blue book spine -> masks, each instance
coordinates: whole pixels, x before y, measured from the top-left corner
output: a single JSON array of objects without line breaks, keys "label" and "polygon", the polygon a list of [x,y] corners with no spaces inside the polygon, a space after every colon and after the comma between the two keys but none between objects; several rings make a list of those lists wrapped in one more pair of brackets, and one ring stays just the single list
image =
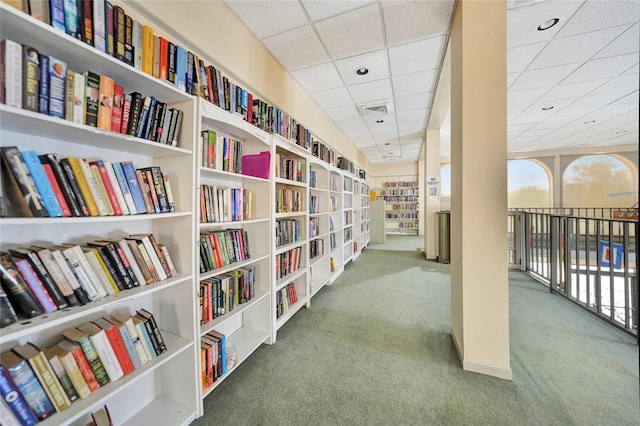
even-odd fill
[{"label": "blue book spine", "polygon": [[[116,162],[117,163],[112,163],[112,167],[117,180],[126,202],[127,198],[131,195],[131,193],[126,177],[122,168],[121,164]],[[127,202],[127,206],[129,209],[131,214],[137,214],[137,209],[132,211],[129,204]]]},{"label": "blue book spine", "polygon": [[56,411],[37,378],[28,364],[26,360],[23,360],[8,369],[9,373],[13,379],[19,390],[33,412],[39,420],[44,420],[56,412]]},{"label": "blue book spine", "polygon": [[146,207],[139,183],[137,179],[135,167],[133,165],[131,161],[120,163],[122,167],[124,173],[130,190],[132,195],[137,212],[142,213],[146,213],[147,210]]},{"label": "blue book spine", "polygon": [[247,90],[243,89],[242,90],[242,100],[241,105],[243,110],[246,111],[247,111],[249,107],[248,104],[248,94]]},{"label": "blue book spine", "polygon": [[37,154],[35,151],[22,151],[21,155],[34,181],[36,188],[42,197],[43,203],[50,217],[62,217],[62,211],[47,177]]},{"label": "blue book spine", "polygon": [[0,395],[23,426],[30,426],[34,425],[39,421],[31,411],[26,401],[19,391],[17,387],[10,377],[8,373],[4,367],[0,366]]},{"label": "blue book spine", "polygon": [[119,330],[125,346],[135,369],[139,368],[142,365],[139,358],[137,351],[134,346],[130,335],[125,325],[120,325]]},{"label": "blue book spine", "polygon": [[136,137],[141,138],[143,137],[147,123],[147,121],[152,104],[155,104],[155,97],[151,97],[149,100],[149,107],[145,107],[146,101],[146,97],[143,103],[142,111],[141,112],[137,130]]},{"label": "blue book spine", "polygon": [[144,126],[144,131],[141,137],[148,140],[149,138],[150,132],[153,125],[154,118],[155,112],[157,105],[156,97],[152,97],[149,109],[146,116],[146,124],[143,120]]},{"label": "blue book spine", "polygon": [[151,358],[156,358],[157,354],[154,347],[152,342],[145,325],[141,323],[141,325],[138,329],[143,338],[151,356]]},{"label": "blue book spine", "polygon": [[221,349],[222,369],[222,374],[225,374],[227,371],[227,362],[226,357],[227,359],[226,348],[226,336],[223,335],[221,339]]},{"label": "blue book spine", "polygon": [[66,63],[60,60],[50,56],[49,59],[48,75],[49,81],[49,115],[55,117],[65,119],[66,88],[67,68]]},{"label": "blue book spine", "polygon": [[50,9],[51,25],[55,28],[63,32],[66,32],[65,17],[65,9],[64,0],[50,0]]},{"label": "blue book spine", "polygon": [[78,37],[78,24],[77,4],[76,0],[64,0],[64,14],[66,33],[76,38]]},{"label": "blue book spine", "polygon": [[39,94],[39,112],[48,115],[49,113],[49,99],[50,95],[49,88],[49,56],[42,54],[39,55],[40,65],[40,71]]},{"label": "blue book spine", "polygon": [[187,77],[187,52],[184,48],[180,46],[176,46],[176,69],[175,84],[178,89],[182,91],[186,91],[186,87],[187,85],[186,81]]}]

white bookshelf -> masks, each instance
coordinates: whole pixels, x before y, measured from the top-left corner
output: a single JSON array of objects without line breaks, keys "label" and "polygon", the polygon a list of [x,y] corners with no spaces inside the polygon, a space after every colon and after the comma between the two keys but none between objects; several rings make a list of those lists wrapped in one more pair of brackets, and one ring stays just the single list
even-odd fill
[{"label": "white bookshelf", "polygon": [[196,111],[197,107],[193,97],[177,90],[173,86],[142,73],[19,11],[0,2],[0,37],[31,46],[44,53],[66,62],[70,70],[83,73],[87,68],[96,73],[109,76],[125,88],[125,94],[136,90],[147,96],[153,96],[184,112],[181,137],[177,148],[152,142],[5,106],[0,106],[0,139],[2,146],[16,146],[21,150],[35,150],[38,154],[57,153],[60,158],[71,156],[93,160],[101,159],[112,162],[132,161],[136,168],[158,166],[170,176],[176,207],[176,213],[123,216],[68,218],[0,218],[1,250],[34,244],[50,246],[68,242],[80,244],[106,237],[118,237],[136,233],[153,233],[158,242],[166,244],[179,275],[160,282],[123,291],[91,302],[83,306],[75,306],[14,324],[0,330],[0,350],[4,352],[19,344],[31,342],[43,348],[61,342],[63,331],[116,312],[132,314],[138,309],[145,308],[153,313],[167,345],[167,351],[125,376],[102,387],[83,400],[77,401],[64,411],[55,414],[39,424],[46,425],[84,425],[91,421],[90,413],[105,405],[112,407],[111,415],[115,424],[139,424],[141,419],[148,420],[152,414],[161,415],[173,424],[187,424],[197,417],[199,407],[198,380],[195,369],[197,332],[193,295],[195,291],[195,248],[189,235],[193,235],[193,216],[195,175],[193,170]]},{"label": "white bookshelf", "polygon": [[[271,176],[261,177],[248,176],[235,171],[227,171],[205,161],[203,132],[215,132],[216,144],[223,144],[225,139],[242,143],[242,155],[252,155],[271,150],[271,135],[256,128],[240,118],[202,99],[197,99],[200,119],[197,124],[198,146],[194,167],[198,172],[196,176],[198,189],[194,206],[197,227],[193,244],[199,248],[202,234],[229,229],[241,229],[247,232],[250,258],[206,271],[197,269],[197,290],[200,291],[200,283],[204,280],[213,280],[241,268],[255,268],[254,297],[244,303],[236,304],[233,310],[204,322],[201,304],[196,300],[196,309],[199,313],[197,349],[198,381],[202,380],[200,369],[200,337],[213,330],[225,335],[228,343],[234,346],[237,352],[236,363],[232,366],[210,386],[200,383],[199,413],[204,413],[203,399],[218,386],[245,360],[263,343],[272,343],[273,334],[270,303],[272,292],[272,213],[270,207],[272,203]],[[234,219],[223,215],[202,217],[201,203],[205,202],[204,195],[207,187],[220,194],[233,188],[251,191],[249,215]],[[208,203],[209,209],[215,211],[212,205],[216,200],[209,198]]]},{"label": "white bookshelf", "polygon": [[[310,175],[309,188],[310,200],[309,227],[310,243],[309,252],[310,296],[312,297],[326,285],[330,283],[331,275],[330,263],[329,224],[330,211],[329,172],[329,165],[325,162],[311,156],[309,158],[309,171]],[[315,253],[315,258],[311,255]]]},{"label": "white bookshelf", "polygon": [[353,259],[354,253],[354,246],[353,244],[355,236],[354,227],[354,195],[353,193],[354,177],[349,171],[343,171],[343,254],[343,261],[345,265]]},{"label": "white bookshelf", "polygon": [[334,282],[344,270],[345,263],[343,256],[344,251],[343,198],[343,172],[335,167],[330,165],[329,170],[329,212],[330,224],[329,228],[330,240],[330,256],[331,274],[330,282]]},{"label": "white bookshelf", "polygon": [[419,235],[419,188],[417,177],[401,177],[403,178],[389,179],[382,183],[381,194],[381,198],[386,201],[385,216],[386,214],[386,225],[385,229],[387,234]]}]

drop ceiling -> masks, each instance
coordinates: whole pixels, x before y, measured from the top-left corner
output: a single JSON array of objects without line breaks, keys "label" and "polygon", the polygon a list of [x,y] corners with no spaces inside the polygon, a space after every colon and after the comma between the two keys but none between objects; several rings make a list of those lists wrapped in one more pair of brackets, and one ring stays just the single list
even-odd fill
[{"label": "drop ceiling", "polygon": [[[248,0],[225,0],[226,4],[303,87],[371,163],[398,161],[418,161],[443,57],[455,0],[396,1]],[[634,144],[638,144],[640,1],[564,0],[510,0],[508,4],[508,150],[512,153]],[[362,106],[376,107],[386,105],[391,113],[368,116],[361,115]],[[543,32],[537,29],[555,18],[558,23]],[[356,72],[364,68],[369,71],[363,75]]]}]

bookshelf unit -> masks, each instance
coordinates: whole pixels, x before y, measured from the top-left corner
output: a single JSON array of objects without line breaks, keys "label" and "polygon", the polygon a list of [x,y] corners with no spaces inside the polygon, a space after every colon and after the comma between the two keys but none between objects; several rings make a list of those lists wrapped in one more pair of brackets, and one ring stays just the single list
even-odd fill
[{"label": "bookshelf unit", "polygon": [[353,192],[354,180],[354,176],[349,172],[343,170],[343,260],[345,265],[353,259],[354,253],[354,212],[354,196]]},{"label": "bookshelf unit", "polygon": [[382,185],[381,196],[386,202],[386,225],[385,229],[387,234],[419,235],[419,201],[418,199],[419,189],[416,177],[403,180],[385,181]]},{"label": "bookshelf unit", "polygon": [[[196,198],[197,226],[195,245],[201,246],[201,236],[229,229],[241,229],[247,233],[250,258],[204,272],[200,271],[197,276],[198,288],[200,292],[200,284],[225,278],[236,271],[251,268],[254,272],[253,297],[243,303],[236,304],[233,309],[207,321],[199,320],[199,338],[212,330],[226,335],[227,344],[236,348],[236,362],[210,386],[200,383],[198,388],[202,390],[199,403],[225,379],[240,364],[263,343],[272,343],[271,301],[272,285],[271,243],[272,239],[272,195],[270,174],[264,177],[248,176],[237,172],[220,169],[220,162],[216,163],[207,158],[206,147],[210,139],[220,147],[218,153],[222,153],[225,142],[228,146],[233,141],[242,144],[242,155],[252,155],[271,150],[271,135],[251,125],[240,117],[202,99],[198,99],[200,116],[198,125],[199,145],[196,165],[198,194]],[[216,210],[213,205],[216,201],[232,209],[231,203],[238,211],[240,206],[244,207],[241,217],[225,215],[220,208]],[[242,189],[242,197],[234,204],[228,192],[235,188],[237,196]],[[208,207],[215,214],[209,216],[209,221],[202,218],[202,207]],[[198,370],[200,365],[199,344],[198,340]],[[215,137],[210,138],[210,132],[215,132]],[[202,308],[197,306],[202,319]],[[204,192],[211,196],[207,199]],[[197,375],[202,381],[202,374]]]},{"label": "bookshelf unit", "polygon": [[[274,212],[273,227],[274,232],[273,255],[273,285],[272,305],[274,310],[273,319],[273,341],[275,342],[278,329],[283,325],[301,308],[309,303],[309,235],[308,230],[309,220],[308,161],[309,153],[294,142],[273,134],[272,155],[274,162],[274,178],[272,184],[274,199],[272,211]],[[278,259],[285,259],[288,255],[290,264],[289,273],[281,272],[282,278],[276,277],[276,270],[280,270],[284,267],[278,264]],[[296,297],[295,301],[287,300],[287,285],[294,283]]]},{"label": "bookshelf unit", "polygon": [[309,184],[310,201],[309,206],[309,235],[310,239],[309,254],[310,296],[313,297],[321,288],[330,283],[331,273],[329,250],[329,217],[330,213],[329,182],[329,165],[315,157],[309,156],[309,171],[310,175]]},{"label": "bookshelf unit", "polygon": [[172,86],[138,71],[19,11],[0,3],[0,37],[32,46],[42,52],[67,62],[69,69],[81,72],[90,64],[91,70],[102,75],[108,75],[124,87],[126,92],[139,91],[149,96],[154,96],[183,111],[184,117],[178,148],[87,126],[3,105],[0,106],[0,138],[3,147],[16,145],[20,150],[34,150],[39,154],[56,153],[61,157],[74,156],[91,160],[100,159],[112,162],[132,161],[136,167],[159,166],[171,179],[176,211],[171,213],[118,216],[44,218],[0,218],[1,245],[3,250],[20,246],[61,244],[68,242],[80,244],[104,237],[119,237],[130,234],[152,233],[158,242],[166,245],[178,274],[168,279],[103,297],[82,306],[74,306],[15,323],[0,330],[1,352],[6,352],[16,345],[31,342],[43,348],[61,341],[63,331],[116,312],[130,314],[143,307],[153,313],[167,345],[167,351],[125,376],[98,389],[85,399],[73,402],[70,407],[39,423],[43,425],[85,425],[91,420],[90,413],[106,405],[112,407],[111,416],[115,424],[187,424],[197,417],[198,406],[196,369],[192,367],[196,357],[196,313],[193,304],[195,252],[191,238],[185,237],[193,234],[194,176],[193,172],[196,108],[193,97],[177,90]]},{"label": "bookshelf unit", "polygon": [[343,256],[344,251],[343,208],[343,198],[342,193],[343,189],[343,172],[334,166],[329,166],[329,225],[330,243],[329,247],[330,251],[331,279],[332,283],[344,270],[345,263]]},{"label": "bookshelf unit", "polygon": [[360,240],[361,249],[366,248],[370,240],[370,206],[369,189],[369,185],[367,181],[362,178],[360,182],[361,187],[360,194],[360,232],[361,242]]}]

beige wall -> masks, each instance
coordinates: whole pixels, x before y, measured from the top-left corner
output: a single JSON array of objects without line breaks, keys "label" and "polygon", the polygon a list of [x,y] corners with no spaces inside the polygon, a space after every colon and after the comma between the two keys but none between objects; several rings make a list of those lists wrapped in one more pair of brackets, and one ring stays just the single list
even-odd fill
[{"label": "beige wall", "polygon": [[383,181],[409,179],[413,178],[417,179],[419,174],[419,162],[394,162],[392,163],[388,163],[372,164],[368,170],[367,180],[368,180],[372,189],[380,188]]},{"label": "beige wall", "polygon": [[263,99],[281,108],[310,130],[320,140],[333,148],[369,173],[370,165],[368,161],[298,83],[289,74],[238,19],[222,1],[151,1],[147,0],[127,1],[115,1],[114,4],[121,4],[130,15],[138,14],[149,19],[136,18],[142,21],[155,20],[162,21],[152,23],[155,32],[163,33],[173,40],[198,53],[206,62],[217,66],[235,81]]}]

